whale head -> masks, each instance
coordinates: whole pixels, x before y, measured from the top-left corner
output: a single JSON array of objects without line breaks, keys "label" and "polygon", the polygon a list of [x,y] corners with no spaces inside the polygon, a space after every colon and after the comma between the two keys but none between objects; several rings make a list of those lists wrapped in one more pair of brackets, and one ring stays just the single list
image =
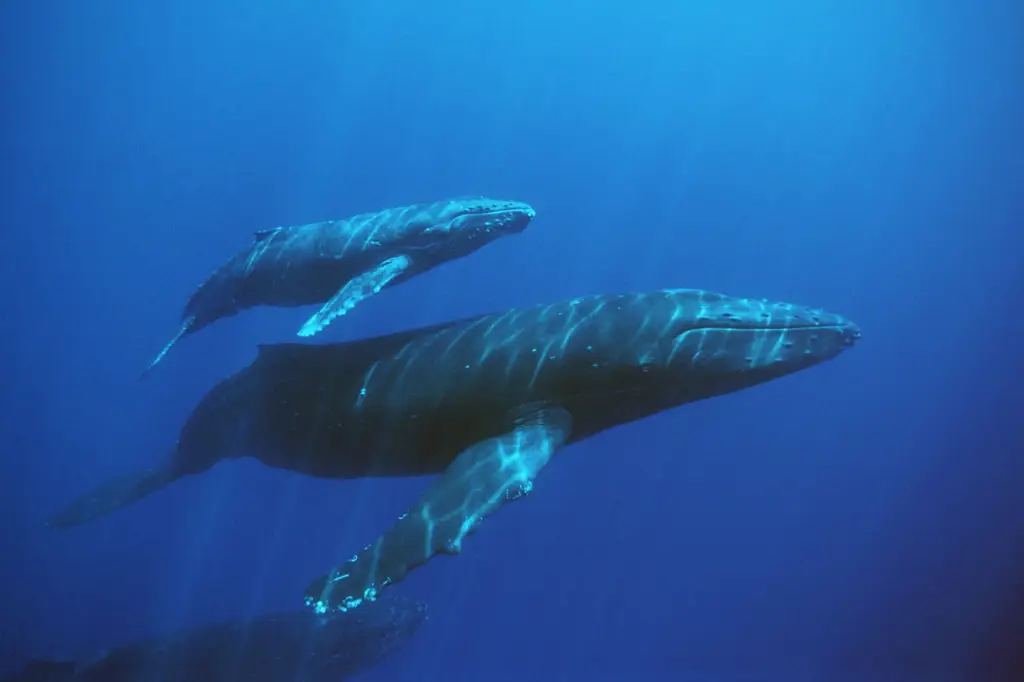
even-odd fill
[{"label": "whale head", "polygon": [[636,349],[646,356],[647,364],[663,376],[665,383],[687,400],[719,395],[776,379],[808,368],[834,358],[857,343],[861,336],[859,326],[843,316],[823,310],[790,303],[748,298],[737,298],[700,290],[674,290],[665,293],[664,304],[652,308],[653,320],[636,331]]},{"label": "whale head", "polygon": [[478,197],[461,197],[444,202],[430,224],[418,236],[418,248],[437,255],[446,260],[467,255],[498,238],[522,232],[527,228],[536,214],[534,209],[526,202]]},{"label": "whale head", "polygon": [[699,290],[669,290],[598,298],[573,316],[569,339],[562,344],[571,349],[572,385],[563,392],[587,396],[616,395],[618,411],[636,410],[640,416],[673,406],[733,392],[795,373],[831,359],[856,344],[862,334],[856,324],[838,314],[788,303],[735,297]]}]

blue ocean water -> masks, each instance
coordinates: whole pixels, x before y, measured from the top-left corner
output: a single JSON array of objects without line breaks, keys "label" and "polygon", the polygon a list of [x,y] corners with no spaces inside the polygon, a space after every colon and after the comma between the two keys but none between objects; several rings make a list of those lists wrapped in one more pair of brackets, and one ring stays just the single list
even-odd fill
[{"label": "blue ocean water", "polygon": [[438,557],[393,589],[430,603],[431,620],[406,648],[363,676],[363,680],[889,680],[1024,680],[1024,469],[1020,403],[1024,142],[1024,6],[1010,0],[810,2],[432,2],[75,2],[5,4],[0,20],[3,97],[0,280],[5,294],[0,472],[0,673],[13,672],[28,658],[102,649],[141,635],[300,605],[305,584],[384,529],[424,487],[424,480],[321,481],[242,461],[228,462],[83,528],[55,534],[42,521],[88,487],[164,457],[193,405],[213,384],[253,360],[257,344],[291,340],[313,310],[255,309],[189,338],[147,382],[134,379],[173,333],[186,295],[256,231],[461,194],[480,194],[528,200],[538,211],[531,229],[367,300],[316,338],[337,341],[592,293],[690,287],[820,306],[852,317],[865,333],[859,345],[831,362],[753,389],[666,412],[572,446],[542,472],[530,497],[495,514],[457,558]]}]

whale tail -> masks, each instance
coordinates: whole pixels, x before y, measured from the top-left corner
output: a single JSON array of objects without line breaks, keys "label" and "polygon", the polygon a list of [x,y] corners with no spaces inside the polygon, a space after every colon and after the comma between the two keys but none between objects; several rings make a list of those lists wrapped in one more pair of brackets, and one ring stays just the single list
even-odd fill
[{"label": "whale tail", "polygon": [[25,666],[22,671],[12,676],[3,678],[3,682],[73,682],[76,677],[76,663],[72,661],[67,661],[48,659],[31,659]]},{"label": "whale tail", "polygon": [[157,467],[114,478],[79,497],[61,512],[47,519],[46,526],[52,529],[63,530],[90,522],[131,504],[153,493],[176,480],[187,473],[172,459]]},{"label": "whale tail", "polygon": [[142,380],[166,355],[175,344],[184,336],[190,332],[193,328],[195,320],[195,316],[190,316],[183,321],[178,331],[175,335],[164,347],[157,355],[145,370],[139,375],[138,380]]}]

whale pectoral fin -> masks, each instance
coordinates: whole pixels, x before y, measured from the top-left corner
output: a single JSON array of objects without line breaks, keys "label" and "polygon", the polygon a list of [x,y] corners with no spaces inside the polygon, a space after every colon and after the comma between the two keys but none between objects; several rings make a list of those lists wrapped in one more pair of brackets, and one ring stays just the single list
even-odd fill
[{"label": "whale pectoral fin", "polygon": [[64,510],[46,520],[46,526],[53,529],[63,530],[86,523],[111,513],[155,492],[183,475],[172,459],[158,467],[118,477],[110,480],[78,498]]},{"label": "whale pectoral fin", "polygon": [[190,316],[183,321],[181,326],[176,334],[164,347],[145,370],[139,375],[138,380],[143,379],[165,356],[176,343],[184,336],[189,333],[195,321],[195,316]]},{"label": "whale pectoral fin", "polygon": [[401,255],[385,260],[373,269],[359,275],[348,282],[315,314],[307,320],[297,334],[303,337],[310,337],[321,331],[335,318],[345,314],[361,301],[378,292],[406,270],[413,263],[408,256]]},{"label": "whale pectoral fin", "polygon": [[384,587],[399,582],[412,570],[439,553],[455,554],[461,551],[463,540],[477,530],[482,520],[506,504],[530,492],[535,477],[568,438],[572,419],[566,411],[548,407],[528,414],[508,433],[476,443],[460,453],[440,478],[429,487],[414,506],[380,537],[345,563],[313,581],[306,590],[306,604],[321,613],[333,610],[347,611],[375,598]]}]

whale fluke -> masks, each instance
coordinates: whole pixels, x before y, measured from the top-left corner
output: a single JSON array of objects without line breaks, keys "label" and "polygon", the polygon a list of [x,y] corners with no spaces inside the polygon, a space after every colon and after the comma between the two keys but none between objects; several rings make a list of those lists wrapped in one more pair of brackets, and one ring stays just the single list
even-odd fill
[{"label": "whale fluke", "polygon": [[176,335],[171,339],[157,355],[146,369],[139,375],[138,380],[142,380],[164,357],[179,340],[191,330],[195,320],[195,316],[190,316],[184,320]]},{"label": "whale fluke", "polygon": [[18,674],[3,678],[3,682],[75,682],[77,664],[73,661],[45,659],[33,659],[28,661],[23,670]]},{"label": "whale fluke", "polygon": [[185,472],[171,459],[159,466],[130,474],[120,476],[100,485],[78,498],[62,511],[46,520],[46,527],[58,530],[68,529],[91,521],[111,513],[140,499],[149,495],[181,477]]}]

